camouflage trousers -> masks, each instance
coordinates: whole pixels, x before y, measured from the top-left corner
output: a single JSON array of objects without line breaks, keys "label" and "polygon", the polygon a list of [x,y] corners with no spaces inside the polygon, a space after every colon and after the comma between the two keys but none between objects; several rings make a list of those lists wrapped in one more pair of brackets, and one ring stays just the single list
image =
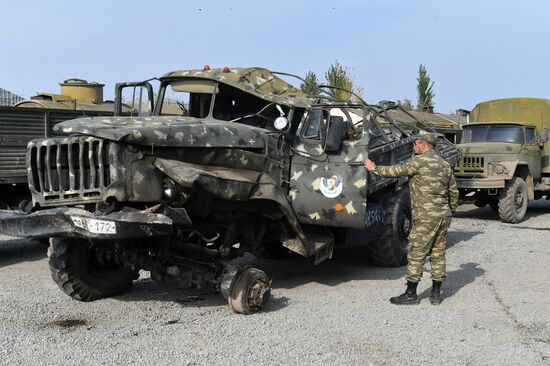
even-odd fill
[{"label": "camouflage trousers", "polygon": [[412,229],[409,236],[408,262],[406,280],[412,282],[419,282],[423,274],[423,265],[427,256],[430,256],[431,274],[432,280],[441,281],[445,279],[446,266],[445,253],[447,232],[451,221],[451,217],[445,217],[438,219],[418,220],[414,220]]}]

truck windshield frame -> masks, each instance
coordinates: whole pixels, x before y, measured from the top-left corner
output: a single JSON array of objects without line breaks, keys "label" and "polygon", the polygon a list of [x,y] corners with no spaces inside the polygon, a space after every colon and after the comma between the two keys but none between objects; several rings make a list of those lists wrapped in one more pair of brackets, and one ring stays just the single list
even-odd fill
[{"label": "truck windshield frame", "polygon": [[213,97],[216,92],[216,83],[206,83],[200,84],[196,81],[190,80],[188,86],[183,83],[188,80],[180,80],[176,79],[164,82],[161,84],[154,115],[163,116],[183,116],[192,117],[200,119],[205,119],[210,117]]},{"label": "truck windshield frame", "polygon": [[523,126],[513,125],[478,125],[476,126],[464,126],[461,143],[484,142],[504,142],[520,144],[525,144],[525,134]]}]

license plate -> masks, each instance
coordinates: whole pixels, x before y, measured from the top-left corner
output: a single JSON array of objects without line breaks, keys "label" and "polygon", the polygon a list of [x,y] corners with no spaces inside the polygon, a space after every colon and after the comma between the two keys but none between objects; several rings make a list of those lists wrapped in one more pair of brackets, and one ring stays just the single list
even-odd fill
[{"label": "license plate", "polygon": [[90,218],[71,216],[71,219],[76,227],[83,229],[92,233],[99,234],[116,234],[116,227],[115,222],[106,220],[99,220]]}]

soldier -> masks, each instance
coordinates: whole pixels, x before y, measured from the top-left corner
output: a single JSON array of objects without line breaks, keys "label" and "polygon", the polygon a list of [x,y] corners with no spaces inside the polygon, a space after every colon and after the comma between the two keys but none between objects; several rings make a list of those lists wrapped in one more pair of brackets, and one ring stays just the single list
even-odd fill
[{"label": "soldier", "polygon": [[367,170],[379,176],[390,177],[406,176],[410,178],[409,183],[411,200],[413,224],[409,237],[408,262],[406,279],[408,287],[404,293],[389,300],[394,304],[419,304],[416,290],[423,273],[423,264],[427,256],[430,256],[431,274],[433,283],[431,291],[430,302],[434,305],[441,304],[441,285],[445,277],[445,257],[446,237],[452,214],[457,208],[459,195],[452,168],[434,149],[436,142],[436,136],[432,133],[423,132],[419,134],[414,144],[414,157],[404,164],[391,166],[377,166],[369,159],[365,160],[364,165]]}]

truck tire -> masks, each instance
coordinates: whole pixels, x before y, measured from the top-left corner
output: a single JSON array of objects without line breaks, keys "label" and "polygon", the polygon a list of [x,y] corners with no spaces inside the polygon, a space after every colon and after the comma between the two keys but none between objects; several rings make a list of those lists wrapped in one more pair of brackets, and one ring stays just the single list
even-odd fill
[{"label": "truck tire", "polygon": [[408,238],[412,225],[409,188],[407,187],[393,193],[390,197],[386,205],[383,232],[380,238],[371,242],[368,246],[368,251],[371,261],[378,265],[397,267],[407,264]]},{"label": "truck tire", "polygon": [[69,238],[51,238],[48,253],[49,265],[53,279],[66,294],[79,301],[88,302],[122,293],[128,290],[139,275],[138,271],[126,269],[116,263],[98,263],[92,256],[88,243],[84,240]]},{"label": "truck tire", "polygon": [[528,197],[527,186],[524,180],[520,177],[513,177],[506,185],[504,189],[502,189],[499,195],[498,211],[501,221],[508,223],[519,223],[524,217],[527,209],[528,201]]}]

